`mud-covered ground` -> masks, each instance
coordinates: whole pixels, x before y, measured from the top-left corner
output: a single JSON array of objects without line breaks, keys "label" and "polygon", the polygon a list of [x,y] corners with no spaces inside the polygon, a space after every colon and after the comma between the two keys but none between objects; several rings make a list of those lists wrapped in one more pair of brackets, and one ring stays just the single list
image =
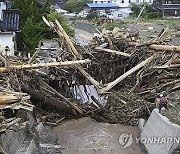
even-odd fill
[{"label": "mud-covered ground", "polygon": [[[167,36],[169,36],[170,40],[167,41],[169,41],[168,44],[179,45],[180,45],[180,38],[179,34],[177,37],[177,33],[179,33],[176,28],[176,26],[171,26],[168,24],[162,21],[158,21],[156,22],[138,22],[138,23],[135,28],[136,31],[137,29],[140,33],[140,37],[141,36],[146,40],[150,40],[154,38],[160,33],[163,28],[169,27],[170,29],[170,30]],[[132,24],[128,24],[131,29]],[[180,24],[180,20],[179,23],[176,24]]]},{"label": "mud-covered ground", "polygon": [[[138,128],[138,127],[119,124],[117,124],[99,123],[92,119],[87,117],[76,120],[73,120],[65,121],[58,126],[53,129],[53,132],[58,136],[59,142],[59,143],[62,147],[62,154],[143,154],[145,153],[142,149],[140,145],[136,143],[135,137],[138,137],[140,132]],[[133,138],[133,143],[127,147],[125,149],[119,142],[119,137],[124,133],[131,133]]]}]

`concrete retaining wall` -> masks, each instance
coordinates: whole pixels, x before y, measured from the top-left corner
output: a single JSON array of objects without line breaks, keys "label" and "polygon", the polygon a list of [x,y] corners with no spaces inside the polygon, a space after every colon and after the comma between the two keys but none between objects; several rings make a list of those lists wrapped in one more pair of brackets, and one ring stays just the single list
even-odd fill
[{"label": "concrete retaining wall", "polygon": [[[141,143],[144,143],[144,145],[149,154],[169,154],[173,153],[173,154],[177,153],[178,154],[180,153],[178,145],[179,147],[180,143],[180,126],[175,124],[171,123],[167,117],[160,115],[157,109],[154,109],[144,127],[141,134]],[[150,139],[149,140],[149,141],[146,140]],[[173,139],[172,141],[170,140]],[[150,140],[151,138],[151,142]],[[153,142],[152,140],[153,138]],[[179,141],[179,145],[178,143]]]}]

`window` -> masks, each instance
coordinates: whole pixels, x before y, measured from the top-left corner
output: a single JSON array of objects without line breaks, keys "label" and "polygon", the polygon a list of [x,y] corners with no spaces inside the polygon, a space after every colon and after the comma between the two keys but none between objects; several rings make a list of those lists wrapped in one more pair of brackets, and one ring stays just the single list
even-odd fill
[{"label": "window", "polygon": [[129,3],[131,3],[131,0],[129,0]]},{"label": "window", "polygon": [[122,3],[124,3],[124,0],[122,0]]},{"label": "window", "polygon": [[103,1],[100,2],[103,3]]},{"label": "window", "polygon": [[122,14],[118,14],[118,17],[122,17]]},{"label": "window", "polygon": [[97,3],[97,1],[94,2]]}]

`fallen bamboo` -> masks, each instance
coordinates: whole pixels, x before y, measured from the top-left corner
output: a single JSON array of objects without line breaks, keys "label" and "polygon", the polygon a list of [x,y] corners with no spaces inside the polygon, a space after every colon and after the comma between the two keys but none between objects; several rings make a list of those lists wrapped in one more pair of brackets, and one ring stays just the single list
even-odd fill
[{"label": "fallen bamboo", "polygon": [[99,90],[101,91],[98,92],[103,93],[104,93],[110,90],[111,89],[120,82],[126,78],[130,75],[132,74],[141,68],[145,65],[151,62],[154,58],[156,54],[152,56],[143,61],[139,64],[132,68],[128,71],[122,75],[112,82],[108,83],[107,86]]},{"label": "fallen bamboo", "polygon": [[42,80],[39,81],[43,84],[42,85],[46,87],[50,90],[57,96],[62,99],[65,100],[68,105],[77,112],[82,115],[83,113],[79,108],[72,103],[65,97],[58,92],[53,88],[47,84],[47,83]]},{"label": "fallen bamboo", "polygon": [[131,57],[132,56],[128,54],[123,52],[113,50],[99,47],[97,47],[93,49],[100,51],[105,52],[106,52],[119,55],[127,57]]},{"label": "fallen bamboo", "polygon": [[158,50],[171,51],[180,52],[180,46],[177,46],[171,45],[172,46],[168,45],[160,45],[152,44],[148,46],[150,49]]},{"label": "fallen bamboo", "polygon": [[78,64],[88,63],[91,62],[91,61],[87,59],[85,60],[70,61],[60,62],[47,63],[31,64],[19,65],[15,66],[11,66],[7,68],[5,67],[1,67],[0,69],[0,73],[2,73],[14,70],[15,68],[15,70],[22,69],[29,69],[27,68],[31,69],[35,68],[50,67],[60,66],[58,67],[63,66],[68,66]]}]

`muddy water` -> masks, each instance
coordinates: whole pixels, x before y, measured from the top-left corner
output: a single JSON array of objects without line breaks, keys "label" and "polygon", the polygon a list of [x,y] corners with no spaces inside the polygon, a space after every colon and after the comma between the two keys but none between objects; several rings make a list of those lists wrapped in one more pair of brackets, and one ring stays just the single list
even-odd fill
[{"label": "muddy water", "polygon": [[132,133],[133,137],[133,138],[138,136],[139,135],[139,131],[137,127],[127,126],[126,126],[119,124],[115,124],[99,123],[92,119],[87,117],[76,120],[72,120],[63,122],[62,124],[54,128],[53,131],[58,137],[60,145],[62,146],[62,154],[142,154],[144,153],[141,148],[140,145],[135,142],[135,139],[133,139],[133,144],[128,147],[124,148],[119,142],[119,136],[124,133]]}]

